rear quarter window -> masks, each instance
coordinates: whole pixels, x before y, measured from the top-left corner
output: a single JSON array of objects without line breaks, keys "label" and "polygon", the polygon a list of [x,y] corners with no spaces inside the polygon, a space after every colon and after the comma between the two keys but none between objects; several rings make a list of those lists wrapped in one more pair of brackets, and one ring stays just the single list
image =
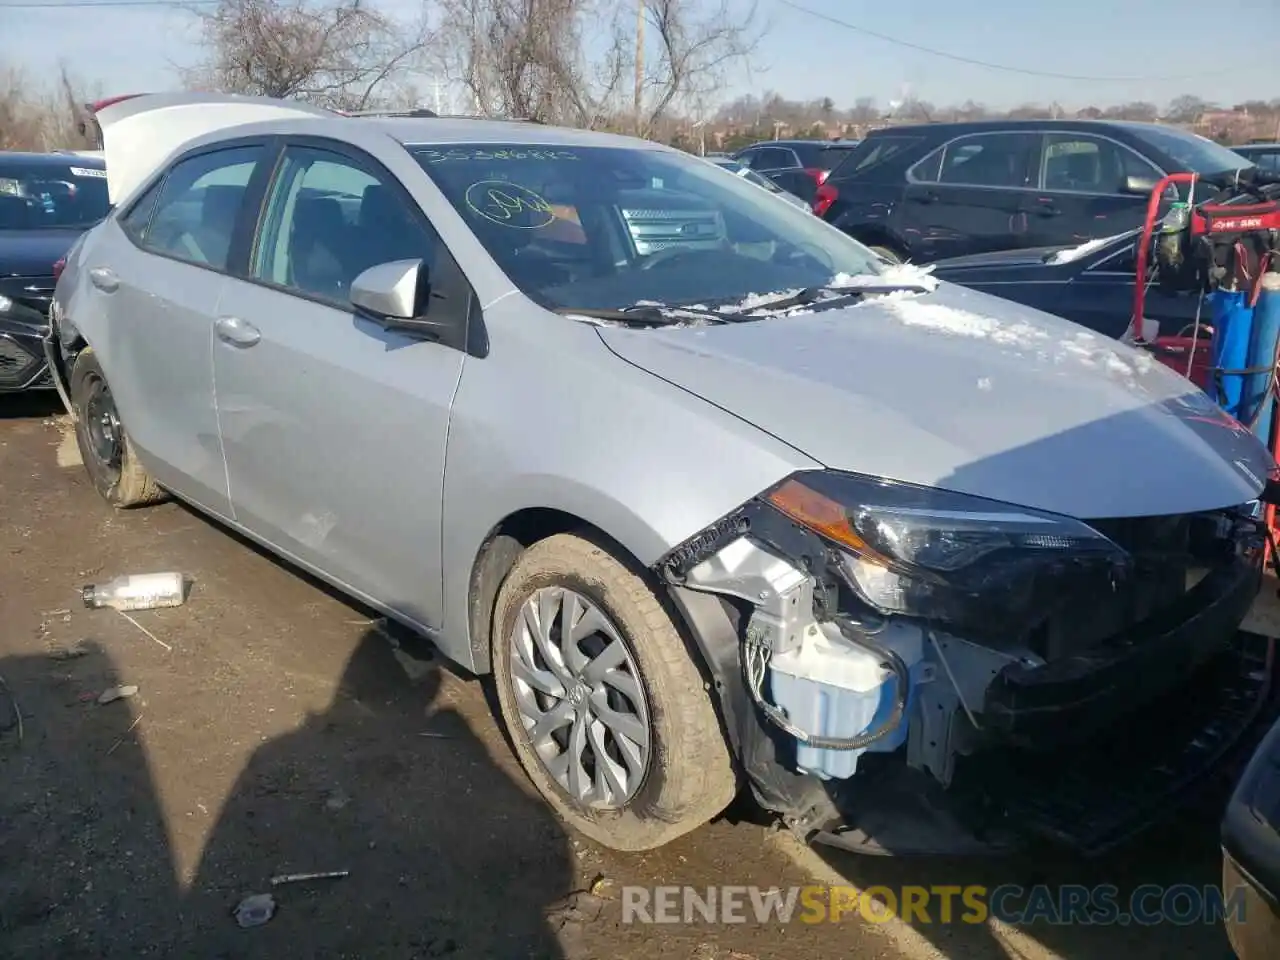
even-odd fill
[{"label": "rear quarter window", "polygon": [[895,159],[901,159],[903,154],[918,147],[923,141],[924,137],[893,136],[869,137],[853,148],[839,165],[835,172],[841,179],[857,179],[875,177],[888,171],[887,163]]}]

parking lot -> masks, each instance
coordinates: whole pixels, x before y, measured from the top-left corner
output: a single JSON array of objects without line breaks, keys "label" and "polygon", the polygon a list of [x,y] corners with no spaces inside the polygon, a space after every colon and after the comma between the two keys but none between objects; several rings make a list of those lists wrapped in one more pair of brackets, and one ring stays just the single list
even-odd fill
[{"label": "parking lot", "polygon": [[[423,644],[390,640],[369,614],[175,503],[119,515],[105,506],[83,476],[65,418],[48,398],[0,398],[0,828],[0,955],[31,957],[317,957],[802,958],[1227,957],[1230,949],[1217,925],[1035,926],[870,924],[850,916],[838,925],[623,925],[617,892],[625,885],[959,884],[1213,884],[1219,879],[1214,796],[1178,821],[1106,860],[1082,864],[1068,858],[959,863],[863,859],[804,849],[767,829],[746,807],[657,853],[622,856],[568,836],[532,793],[494,723],[482,683],[438,668]],[[180,569],[196,582],[186,606],[127,617],[79,603],[80,586],[119,574]],[[241,930],[231,912],[245,895],[273,892],[277,913],[263,926]],[[342,877],[270,887],[274,874],[345,870]],[[131,697],[99,705],[99,694],[120,684],[138,687]]]}]

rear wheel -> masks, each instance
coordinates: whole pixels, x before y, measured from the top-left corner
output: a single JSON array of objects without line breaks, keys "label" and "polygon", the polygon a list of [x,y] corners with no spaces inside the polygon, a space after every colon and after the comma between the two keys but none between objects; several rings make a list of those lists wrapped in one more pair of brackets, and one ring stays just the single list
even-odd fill
[{"label": "rear wheel", "polygon": [[70,377],[70,398],[77,415],[76,434],[79,450],[87,473],[101,496],[114,506],[124,508],[147,505],[161,501],[166,496],[137,460],[127,433],[120,419],[110,387],[92,349],[87,347],[76,358]]},{"label": "rear wheel", "polygon": [[595,841],[614,849],[635,851],[658,847],[710,821],[733,799],[737,783],[731,756],[707,685],[688,645],[644,576],[597,543],[574,535],[556,535],[533,545],[520,557],[498,593],[492,637],[494,674],[502,717],[521,763],[540,793],[565,821]]}]

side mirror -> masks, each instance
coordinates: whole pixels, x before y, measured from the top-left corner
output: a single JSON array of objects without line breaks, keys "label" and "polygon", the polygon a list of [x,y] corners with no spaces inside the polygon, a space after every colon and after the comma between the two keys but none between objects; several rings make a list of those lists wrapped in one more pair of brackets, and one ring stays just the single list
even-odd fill
[{"label": "side mirror", "polygon": [[447,332],[455,326],[452,320],[428,316],[428,305],[433,297],[428,268],[420,259],[387,262],[370,267],[357,276],[351,285],[349,299],[356,311],[388,329],[394,329],[436,340],[446,339]]},{"label": "side mirror", "polygon": [[1148,176],[1131,176],[1126,177],[1123,183],[1123,192],[1131,194],[1145,195],[1149,196],[1156,187],[1159,181],[1155,178]]},{"label": "side mirror", "polygon": [[375,265],[360,273],[351,284],[349,300],[357,310],[381,322],[411,320],[417,317],[422,299],[419,292],[427,280],[427,270],[421,260],[402,260]]}]

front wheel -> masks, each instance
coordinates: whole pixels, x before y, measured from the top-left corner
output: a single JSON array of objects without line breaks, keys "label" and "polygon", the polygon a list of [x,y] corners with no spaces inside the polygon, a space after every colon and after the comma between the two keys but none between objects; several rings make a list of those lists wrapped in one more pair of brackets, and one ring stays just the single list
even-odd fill
[{"label": "front wheel", "polygon": [[903,263],[903,257],[895,250],[887,246],[877,244],[867,246],[870,250],[882,259],[891,264],[899,264]]},{"label": "front wheel", "polygon": [[87,473],[101,496],[116,508],[127,508],[155,503],[165,499],[165,493],[152,479],[139,462],[119,416],[110,387],[92,348],[85,347],[77,357],[70,375],[70,397],[76,416],[76,434],[79,450]]},{"label": "front wheel", "polygon": [[731,802],[738,786],[732,759],[706,682],[686,641],[643,574],[592,541],[575,535],[557,535],[532,545],[515,564],[498,594],[492,638],[494,673],[501,714],[521,763],[540,793],[564,820],[590,838],[612,849],[631,851],[654,849],[708,822]]}]

